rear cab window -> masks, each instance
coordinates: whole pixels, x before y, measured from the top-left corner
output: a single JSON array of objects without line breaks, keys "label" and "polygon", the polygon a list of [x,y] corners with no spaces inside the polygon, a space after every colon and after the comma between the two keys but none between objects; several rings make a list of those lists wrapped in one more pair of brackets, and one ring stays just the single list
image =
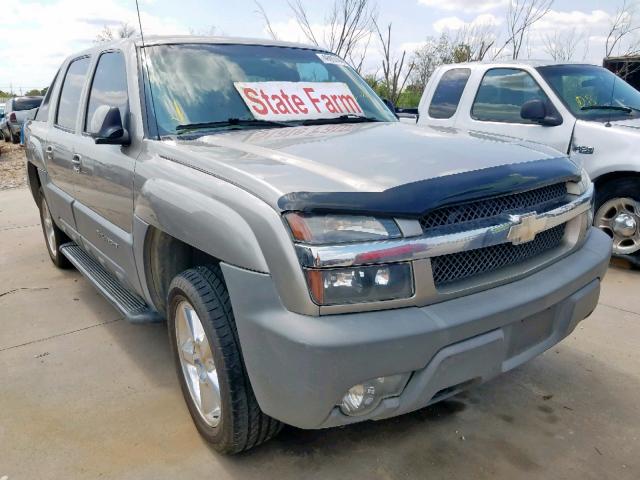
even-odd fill
[{"label": "rear cab window", "polygon": [[461,98],[472,70],[465,68],[455,68],[445,72],[442,76],[439,83],[436,88],[428,110],[428,114],[431,118],[438,119],[450,119],[456,112]]},{"label": "rear cab window", "polygon": [[118,107],[124,121],[128,102],[127,81],[125,62],[122,52],[113,51],[104,53],[99,58],[90,90],[84,128],[85,132],[91,134],[98,133],[106,112],[112,107]]},{"label": "rear cab window", "polygon": [[79,110],[81,96],[90,62],[90,57],[83,57],[72,61],[68,68],[63,82],[59,99],[55,122],[55,125],[67,130],[71,131],[75,129],[77,114]]},{"label": "rear cab window", "polygon": [[526,124],[536,124],[532,121],[523,119],[520,114],[522,105],[530,100],[537,99],[542,100],[553,109],[551,102],[545,93],[529,73],[521,69],[507,68],[495,68],[486,72],[480,85],[473,104],[471,114],[473,119],[481,121]]},{"label": "rear cab window", "polygon": [[36,114],[35,121],[39,121],[46,122],[48,119],[50,102],[53,90],[57,80],[60,72],[58,71],[46,92],[41,104]]}]

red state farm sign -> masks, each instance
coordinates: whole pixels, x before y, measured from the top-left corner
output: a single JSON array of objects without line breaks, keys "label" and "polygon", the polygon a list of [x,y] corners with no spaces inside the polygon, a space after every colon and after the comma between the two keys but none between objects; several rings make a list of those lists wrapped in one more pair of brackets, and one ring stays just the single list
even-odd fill
[{"label": "red state farm sign", "polygon": [[234,82],[235,87],[256,119],[288,121],[286,120],[295,120],[333,118],[345,115],[365,115],[350,89],[345,83],[313,82],[274,82]]}]

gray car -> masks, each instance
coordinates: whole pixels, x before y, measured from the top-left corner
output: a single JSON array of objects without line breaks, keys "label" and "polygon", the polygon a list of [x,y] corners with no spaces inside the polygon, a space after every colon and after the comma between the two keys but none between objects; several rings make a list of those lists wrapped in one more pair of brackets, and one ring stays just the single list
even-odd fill
[{"label": "gray car", "polygon": [[582,168],[550,148],[449,128],[423,128],[402,124],[349,65],[319,48],[273,41],[188,37],[161,37],[141,40],[127,39],[75,54],[65,61],[26,133],[29,185],[40,212],[48,253],[57,267],[76,266],[130,322],[166,320],[176,369],[188,408],[199,432],[221,452],[233,453],[248,449],[276,435],[283,423],[311,430],[401,415],[437,402],[522,364],[559,342],[595,309],[612,247],[607,235],[591,227],[593,186]]}]

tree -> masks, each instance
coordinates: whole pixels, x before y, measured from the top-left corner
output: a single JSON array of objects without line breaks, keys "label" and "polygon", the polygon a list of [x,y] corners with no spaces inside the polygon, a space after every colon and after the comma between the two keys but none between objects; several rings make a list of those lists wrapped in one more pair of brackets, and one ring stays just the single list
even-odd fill
[{"label": "tree", "polygon": [[617,10],[611,22],[605,45],[605,56],[610,57],[615,52],[620,55],[630,55],[638,53],[640,49],[640,43],[636,40],[627,41],[640,27],[635,24],[635,8],[626,1],[628,0],[623,0],[621,7]]},{"label": "tree", "polygon": [[497,37],[495,25],[490,23],[483,23],[479,24],[473,24],[467,25],[458,31],[453,42],[458,50],[458,57],[467,62],[482,61],[490,50],[494,47]]},{"label": "tree", "polygon": [[576,30],[573,29],[563,34],[557,31],[552,35],[548,35],[544,37],[544,50],[554,61],[565,62],[572,60],[578,45],[582,39],[581,35],[577,34]]},{"label": "tree", "polygon": [[96,36],[95,43],[109,42],[117,38],[123,39],[132,37],[136,34],[136,30],[126,22],[122,22],[115,33],[110,26],[105,25],[100,33]]},{"label": "tree", "polygon": [[437,39],[429,37],[424,45],[414,52],[412,62],[414,66],[411,80],[413,85],[423,90],[434,71],[441,65],[452,62],[452,44],[446,31]]},{"label": "tree", "polygon": [[[377,7],[372,0],[335,0],[332,7],[322,23],[322,28],[313,24],[303,0],[290,0],[288,5],[294,16],[297,24],[306,40],[311,44],[325,48],[346,60],[359,72],[362,68],[373,31],[373,27],[377,14]],[[258,9],[256,13],[262,17],[267,31],[272,38],[277,39],[277,35],[263,6],[256,0]]]},{"label": "tree", "polygon": [[511,50],[511,58],[515,60],[519,58],[523,47],[528,39],[528,35],[533,25],[543,18],[550,10],[554,0],[509,0],[506,22],[507,26],[507,38],[501,47],[494,52],[493,59],[498,58],[508,46]]},{"label": "tree", "polygon": [[25,94],[27,96],[40,96],[41,94],[41,90],[39,89],[30,89],[32,90],[28,90]]},{"label": "tree", "polygon": [[396,55],[392,49],[392,23],[388,24],[384,34],[375,20],[374,24],[383,54],[382,65],[384,93],[387,99],[393,103],[397,104],[414,67],[414,63],[410,62],[406,66],[406,51],[402,51],[401,55]]}]

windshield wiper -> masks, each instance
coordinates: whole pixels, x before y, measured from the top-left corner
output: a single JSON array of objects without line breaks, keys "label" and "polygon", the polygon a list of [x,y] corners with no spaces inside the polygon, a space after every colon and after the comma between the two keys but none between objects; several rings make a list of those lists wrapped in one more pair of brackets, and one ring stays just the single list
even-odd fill
[{"label": "windshield wiper", "polygon": [[344,115],[332,118],[312,119],[305,120],[300,124],[306,126],[313,125],[330,124],[353,123],[380,122],[380,120],[374,117],[361,116],[355,115]]},{"label": "windshield wiper", "polygon": [[289,127],[293,125],[279,122],[255,119],[246,119],[231,118],[221,121],[197,123],[179,125],[175,127],[176,133],[190,132],[190,131],[206,129],[220,128],[232,126],[265,127],[269,128],[284,127]]},{"label": "windshield wiper", "polygon": [[605,105],[591,105],[587,106],[581,107],[581,110],[585,111],[590,110],[611,110],[618,111],[630,114],[634,110],[630,107],[623,106]]}]

